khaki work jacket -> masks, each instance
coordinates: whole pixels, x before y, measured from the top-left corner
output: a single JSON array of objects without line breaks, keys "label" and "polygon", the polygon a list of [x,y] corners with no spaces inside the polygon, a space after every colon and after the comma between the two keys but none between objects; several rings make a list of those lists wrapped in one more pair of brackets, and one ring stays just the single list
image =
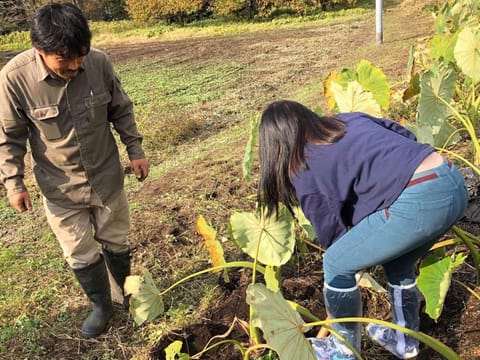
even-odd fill
[{"label": "khaki work jacket", "polygon": [[26,190],[23,180],[24,172],[24,157],[27,151],[27,138],[30,145],[33,162],[33,172],[41,191],[46,198],[60,206],[75,208],[89,204],[91,191],[95,191],[105,204],[123,188],[123,172],[115,139],[111,130],[115,128],[126,148],[130,160],[145,158],[141,145],[142,139],[135,124],[132,103],[125,93],[109,59],[103,52],[93,49],[87,55],[78,75],[69,81],[59,78],[50,72],[35,49],[30,49],[16,56],[5,65],[0,74],[0,179],[6,187],[8,195]]}]

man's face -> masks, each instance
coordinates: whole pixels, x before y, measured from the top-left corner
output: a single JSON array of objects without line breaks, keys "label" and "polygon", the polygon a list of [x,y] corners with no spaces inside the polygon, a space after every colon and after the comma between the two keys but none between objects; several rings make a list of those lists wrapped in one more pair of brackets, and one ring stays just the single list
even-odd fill
[{"label": "man's face", "polygon": [[83,62],[86,56],[82,56],[71,58],[65,58],[59,55],[55,54],[48,54],[38,49],[38,51],[46,66],[54,73],[58,76],[66,80],[69,80],[73,78],[78,74],[80,66]]}]

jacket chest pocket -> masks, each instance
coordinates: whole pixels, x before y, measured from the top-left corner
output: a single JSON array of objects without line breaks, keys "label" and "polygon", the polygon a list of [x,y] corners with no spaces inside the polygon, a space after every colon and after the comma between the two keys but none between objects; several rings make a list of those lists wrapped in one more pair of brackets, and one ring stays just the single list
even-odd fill
[{"label": "jacket chest pocket", "polygon": [[103,92],[105,93],[96,94],[85,98],[85,105],[87,109],[87,114],[89,122],[93,124],[99,125],[108,123],[108,106],[111,101],[111,95],[107,92]]},{"label": "jacket chest pocket", "polygon": [[50,105],[48,106],[41,107],[30,109],[28,110],[29,116],[39,131],[47,140],[51,141],[60,139],[62,136],[58,121],[59,110],[58,105]]}]

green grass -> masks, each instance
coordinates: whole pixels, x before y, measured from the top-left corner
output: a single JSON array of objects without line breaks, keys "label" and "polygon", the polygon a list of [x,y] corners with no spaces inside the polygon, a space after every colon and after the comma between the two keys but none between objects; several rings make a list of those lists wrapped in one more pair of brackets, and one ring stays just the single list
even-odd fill
[{"label": "green grass", "polygon": [[[5,344],[9,339],[16,339],[16,343],[20,342],[27,354],[41,354],[43,350],[41,345],[37,343],[43,336],[43,332],[38,330],[52,322],[52,313],[56,313],[60,322],[65,322],[67,327],[70,320],[63,299],[71,291],[65,290],[72,286],[72,279],[69,273],[65,271],[66,265],[55,237],[46,226],[36,223],[34,228],[17,224],[17,232],[12,242],[7,238],[0,251],[0,271],[2,280],[0,287],[0,335],[1,343]],[[29,216],[16,215],[25,219]],[[4,346],[0,346],[0,350],[5,350]],[[4,224],[8,225],[8,220]]]},{"label": "green grass", "polygon": [[[122,78],[125,83],[125,89],[130,94],[139,108],[138,111],[140,115],[150,115],[159,108],[165,108],[169,110],[177,108],[188,110],[202,102],[210,101],[219,99],[223,92],[233,87],[245,65],[236,62],[228,63],[205,62],[192,69],[191,65],[157,64],[151,60],[147,62],[143,62],[132,65],[118,67],[118,71],[122,74]],[[148,78],[139,79],[137,74],[148,72]]]},{"label": "green grass", "polygon": [[[144,144],[148,151],[161,150],[168,146],[193,137],[213,119],[199,119],[191,116],[191,112],[202,103],[220,100],[223,95],[233,89],[238,81],[244,65],[235,62],[227,63],[217,63],[213,61],[209,61],[199,64],[195,68],[190,65],[160,63],[150,60],[146,62],[119,65],[117,69],[122,79],[125,89],[135,104],[138,126],[151,129],[146,136]],[[140,74],[148,72],[148,78],[138,76]]]},{"label": "green grass", "polygon": [[[2,222],[11,219],[15,218],[17,214],[13,207],[9,206],[7,197],[4,197],[0,199],[0,218]],[[0,243],[1,245],[1,241],[0,239]]]}]

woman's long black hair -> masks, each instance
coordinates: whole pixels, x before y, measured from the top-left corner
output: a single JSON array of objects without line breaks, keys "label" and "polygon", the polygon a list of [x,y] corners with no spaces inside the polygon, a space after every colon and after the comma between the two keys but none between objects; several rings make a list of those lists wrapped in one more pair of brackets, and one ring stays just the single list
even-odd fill
[{"label": "woman's long black hair", "polygon": [[260,178],[257,195],[259,204],[267,209],[267,217],[278,213],[278,206],[281,201],[290,211],[298,203],[292,183],[291,178],[296,172],[306,167],[304,148],[308,143],[329,144],[336,142],[345,135],[344,122],[332,117],[321,117],[298,102],[287,100],[281,100],[271,103],[262,113],[259,132],[259,139],[260,149],[259,153],[260,165]]}]

